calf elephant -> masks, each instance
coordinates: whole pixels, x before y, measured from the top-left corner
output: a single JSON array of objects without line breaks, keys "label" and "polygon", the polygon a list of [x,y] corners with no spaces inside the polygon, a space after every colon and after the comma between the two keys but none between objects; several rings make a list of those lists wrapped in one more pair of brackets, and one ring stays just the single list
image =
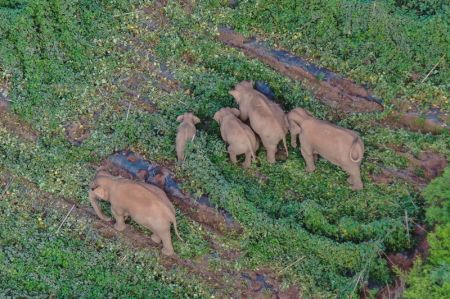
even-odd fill
[{"label": "calf elephant", "polygon": [[288,154],[285,137],[288,131],[289,125],[285,114],[279,105],[271,101],[265,96],[253,88],[253,83],[250,81],[244,81],[236,85],[235,89],[229,91],[239,106],[241,120],[245,121],[249,119],[252,128],[260,137],[263,144],[266,149],[268,162],[272,164],[275,163],[275,155],[278,143],[282,140],[287,156]]},{"label": "calf elephant", "polygon": [[114,228],[122,232],[126,227],[125,222],[125,218],[129,216],[138,223],[151,230],[153,234],[151,238],[154,242],[159,243],[162,241],[163,245],[162,253],[169,256],[174,254],[171,238],[170,227],[173,222],[176,235],[180,239],[176,224],[175,209],[163,190],[155,186],[145,184],[132,181],[124,178],[114,177],[103,172],[99,172],[96,176],[90,186],[89,197],[92,205],[99,218],[106,221],[111,220],[103,214],[97,202],[97,198],[111,202],[111,211],[116,221]]},{"label": "calf elephant", "polygon": [[185,159],[184,150],[186,145],[188,141],[191,141],[195,137],[196,131],[195,125],[200,123],[200,119],[192,113],[185,113],[177,117],[177,121],[181,123],[177,130],[176,141],[176,149],[177,157],[178,161],[182,161]]},{"label": "calf elephant", "polygon": [[237,118],[240,114],[239,110],[235,108],[223,108],[214,114],[214,118],[220,125],[221,136],[224,141],[229,144],[228,149],[231,161],[235,164],[237,162],[236,155],[244,154],[247,155],[243,164],[244,168],[249,167],[252,159],[255,160],[255,153],[259,146],[259,143],[253,131],[245,124]]},{"label": "calf elephant", "polygon": [[364,150],[364,145],[362,140],[354,131],[339,127],[325,121],[316,119],[309,111],[301,108],[297,108],[289,112],[287,117],[289,122],[291,137],[291,146],[297,147],[297,136],[299,137],[302,156],[305,160],[308,172],[315,171],[315,166],[314,161],[317,154],[334,164],[339,166],[349,174],[348,182],[352,185],[352,190],[359,190],[363,188],[360,173],[360,165],[363,158]]}]

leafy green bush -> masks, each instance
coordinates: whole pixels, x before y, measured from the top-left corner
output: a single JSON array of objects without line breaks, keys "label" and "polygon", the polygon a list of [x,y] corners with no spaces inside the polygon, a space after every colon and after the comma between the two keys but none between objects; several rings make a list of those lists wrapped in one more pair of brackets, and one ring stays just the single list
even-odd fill
[{"label": "leafy green bush", "polygon": [[401,7],[408,10],[413,10],[417,12],[417,14],[424,16],[435,15],[433,14],[442,13],[444,14],[449,12],[450,6],[449,2],[445,0],[396,0],[395,2],[397,6]]},{"label": "leafy green bush", "polygon": [[[278,1],[264,0],[239,1],[239,6],[234,9],[227,7],[223,1],[209,1],[199,4],[198,14],[217,25],[227,24],[246,35],[256,35],[266,40],[275,47],[281,47],[347,76],[374,89],[379,97],[384,98],[389,105],[391,98],[399,97],[404,101],[413,101],[426,107],[434,103],[449,111],[448,90],[444,87],[450,74],[450,66],[448,62],[450,25],[447,21],[450,16],[449,2],[444,0],[414,1],[382,1],[314,0],[300,1],[282,0]],[[425,18],[411,13],[411,9],[422,14],[433,14]],[[422,79],[433,69],[425,84],[416,78]]]},{"label": "leafy green bush", "polygon": [[425,262],[418,260],[409,274],[406,279],[407,287],[405,294],[405,298],[446,298],[450,292],[450,167],[447,168],[443,175],[435,180],[423,191],[423,195],[426,199],[427,205],[426,217],[430,227],[434,227],[434,231],[429,233],[427,237],[430,246],[429,255]]}]

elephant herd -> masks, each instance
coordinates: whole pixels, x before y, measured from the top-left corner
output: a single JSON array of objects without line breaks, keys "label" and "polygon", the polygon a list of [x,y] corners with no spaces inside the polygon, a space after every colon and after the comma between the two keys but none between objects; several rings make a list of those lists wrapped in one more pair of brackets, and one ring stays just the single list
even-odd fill
[{"label": "elephant herd", "polygon": [[[279,105],[268,99],[265,95],[254,89],[252,81],[243,81],[229,92],[234,98],[240,108],[223,108],[215,113],[214,118],[219,124],[222,139],[228,144],[228,152],[233,163],[237,162],[236,155],[245,154],[244,168],[249,167],[259,147],[259,138],[266,150],[268,163],[274,164],[278,144],[282,141],[287,156],[288,152],[285,135],[290,131],[292,147],[296,148],[298,138],[300,142],[300,151],[306,163],[306,170],[312,173],[315,169],[315,162],[319,155],[330,162],[340,167],[349,174],[348,181],[354,190],[359,190],[363,188],[360,173],[360,166],[364,152],[364,144],[358,134],[351,130],[339,127],[329,122],[317,119],[308,111],[302,108],[295,108],[286,115]],[[176,140],[176,148],[178,161],[184,160],[184,148],[187,142],[193,139],[196,132],[195,125],[201,121],[191,113],[185,113],[176,119],[182,123],[178,129]],[[250,125],[243,123],[248,120]]]},{"label": "elephant herd", "polygon": [[[214,120],[218,122],[222,139],[228,144],[228,153],[232,162],[237,164],[237,155],[245,154],[244,167],[249,167],[254,160],[261,141],[266,151],[268,163],[274,164],[278,144],[282,141],[287,156],[286,135],[290,130],[292,147],[296,148],[299,139],[301,153],[306,163],[306,171],[311,172],[315,171],[315,163],[319,155],[330,162],[340,167],[349,174],[348,182],[353,190],[359,190],[363,188],[360,173],[360,166],[364,152],[364,145],[358,134],[351,130],[339,127],[331,123],[317,119],[309,112],[302,108],[295,108],[286,115],[279,105],[270,100],[263,94],[253,88],[253,81],[243,81],[229,92],[234,98],[240,109],[224,107],[214,114]],[[175,233],[181,240],[176,227],[175,209],[163,190],[154,186],[114,176],[99,170],[90,186],[89,197],[92,205],[99,218],[106,221],[112,220],[103,214],[97,203],[97,198],[111,202],[111,212],[116,221],[114,227],[121,232],[125,229],[125,221],[128,216],[153,232],[152,240],[157,243],[163,242],[162,254],[171,256],[174,252],[171,241],[170,226],[174,223]],[[177,121],[181,122],[177,130],[176,143],[177,160],[182,162],[185,158],[184,151],[186,144],[194,139],[196,132],[195,126],[201,120],[192,113],[188,112],[177,117]],[[243,123],[248,120],[249,125]]]}]

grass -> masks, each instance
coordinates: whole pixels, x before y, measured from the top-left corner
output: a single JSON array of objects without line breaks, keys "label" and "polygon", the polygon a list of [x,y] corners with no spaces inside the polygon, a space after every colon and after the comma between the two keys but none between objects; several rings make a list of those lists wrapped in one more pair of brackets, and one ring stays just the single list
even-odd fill
[{"label": "grass", "polygon": [[[382,253],[406,250],[412,246],[404,221],[405,210],[412,221],[423,222],[425,200],[411,185],[399,180],[390,185],[377,185],[371,179],[371,174],[380,172],[382,167],[405,168],[408,162],[391,148],[400,144],[414,155],[428,149],[449,156],[449,133],[436,136],[391,129],[372,125],[381,115],[356,114],[340,120],[338,124],[359,131],[367,147],[362,172],[365,190],[353,193],[347,186],[345,172],[321,159],[314,174],[306,174],[304,161],[298,151],[291,148],[288,160],[271,166],[266,163],[264,150],[258,152],[258,162],[247,171],[230,164],[213,115],[222,106],[235,106],[227,91],[243,79],[267,81],[286,111],[297,106],[306,107],[321,119],[333,119],[329,108],[322,105],[299,83],[285,78],[258,61],[249,59],[237,50],[225,47],[215,39],[216,26],[225,20],[243,33],[257,33],[297,53],[304,54],[360,82],[370,83],[381,96],[388,98],[405,90],[404,99],[425,94],[427,101],[420,106],[435,105],[447,110],[445,99],[435,94],[449,96],[442,79],[448,67],[444,61],[422,86],[415,82],[405,84],[408,72],[417,70],[423,74],[446,47],[440,42],[426,58],[421,51],[427,30],[436,29],[435,36],[441,35],[442,24],[415,30],[423,24],[435,24],[443,17],[440,11],[423,19],[401,7],[379,13],[387,27],[398,25],[388,17],[400,15],[420,38],[414,42],[405,37],[403,42],[412,49],[394,63],[381,59],[369,65],[362,64],[358,44],[373,37],[375,42],[383,36],[352,35],[335,39],[341,47],[324,47],[314,41],[313,26],[303,33],[302,46],[321,53],[314,55],[303,48],[290,47],[300,43],[288,32],[280,32],[283,23],[274,23],[273,32],[266,27],[261,9],[269,4],[263,1],[257,6],[245,1],[235,11],[218,2],[197,3],[190,14],[179,3],[171,2],[162,10],[152,2],[79,1],[76,5],[56,1],[9,2],[0,7],[0,63],[5,77],[11,78],[12,110],[40,134],[37,143],[23,140],[0,127],[0,166],[17,177],[34,181],[40,190],[89,206],[86,191],[96,165],[117,149],[130,148],[152,160],[170,164],[175,158],[176,116],[187,110],[195,112],[202,120],[194,143],[189,146],[186,163],[173,168],[184,189],[197,196],[207,193],[215,204],[228,210],[244,228],[243,236],[216,236],[185,216],[178,215],[180,231],[186,242],[174,241],[175,250],[182,258],[197,260],[216,251],[206,240],[212,237],[225,247],[244,253],[230,266],[235,270],[269,268],[280,274],[283,287],[295,284],[305,296],[326,297],[345,297],[357,293],[359,280],[383,285],[393,278]],[[53,231],[67,211],[55,211],[56,216],[43,216],[30,208],[37,195],[29,194],[16,182],[1,204],[3,241],[0,256],[10,274],[0,280],[0,289],[8,289],[11,295],[55,294],[59,297],[73,293],[96,297],[112,294],[120,297],[133,291],[138,298],[150,292],[165,297],[209,297],[211,291],[207,284],[183,281],[184,270],[179,266],[170,273],[163,269],[155,251],[135,248],[99,236],[87,220],[73,220],[56,236]],[[158,113],[147,113],[134,104],[119,87],[128,78],[137,78],[143,74],[147,77],[134,89],[156,103]],[[83,118],[92,135],[78,147],[70,144],[65,137],[67,125]],[[160,76],[149,68],[169,67],[181,88],[168,92],[162,89]],[[121,251],[136,256],[121,267],[115,264]],[[228,261],[219,258],[210,262],[208,268],[219,272]],[[332,7],[342,2],[332,1],[322,12],[330,18],[339,13]],[[351,41],[356,43],[347,57],[338,50]],[[387,47],[378,49],[381,57],[392,55]],[[35,284],[25,282],[34,275],[41,275]],[[25,267],[17,258],[20,253],[29,266]],[[121,281],[136,281],[132,289]],[[352,6],[347,10],[359,14],[360,10]],[[334,35],[320,37],[330,43]],[[254,13],[262,17],[252,20],[248,16]],[[141,11],[141,7],[150,7],[150,13]],[[279,16],[285,22],[290,22],[289,16]],[[195,282],[202,278],[189,274]],[[89,238],[80,233],[89,230]],[[380,10],[390,8],[380,3]],[[98,248],[99,242],[108,250]],[[381,70],[388,66],[387,75]]]}]

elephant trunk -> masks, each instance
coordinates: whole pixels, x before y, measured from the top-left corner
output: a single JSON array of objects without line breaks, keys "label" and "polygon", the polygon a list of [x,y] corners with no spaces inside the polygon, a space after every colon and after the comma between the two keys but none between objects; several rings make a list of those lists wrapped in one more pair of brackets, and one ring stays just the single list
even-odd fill
[{"label": "elephant trunk", "polygon": [[303,122],[304,118],[304,117],[300,115],[297,111],[293,110],[295,111],[291,111],[288,115],[288,119],[289,123],[291,121],[295,123],[299,126],[301,127],[301,123]]},{"label": "elephant trunk", "polygon": [[105,221],[109,221],[111,220],[110,218],[105,216],[101,210],[98,204],[97,197],[94,191],[90,189],[89,193],[89,197],[91,204],[93,207],[97,215],[101,220]]}]

